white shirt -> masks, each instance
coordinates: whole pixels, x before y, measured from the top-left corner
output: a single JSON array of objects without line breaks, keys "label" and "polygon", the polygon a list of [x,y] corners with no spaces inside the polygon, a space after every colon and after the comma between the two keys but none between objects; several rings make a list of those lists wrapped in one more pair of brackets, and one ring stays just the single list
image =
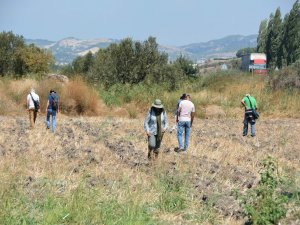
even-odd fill
[{"label": "white shirt", "polygon": [[187,100],[182,100],[179,105],[179,108],[181,108],[179,117],[179,121],[191,121],[191,113],[194,112],[195,112],[195,107],[193,103],[191,101]]},{"label": "white shirt", "polygon": [[35,101],[39,101],[39,97],[36,93],[32,92],[31,93],[31,95],[29,94],[28,93],[27,100],[28,109],[35,109],[33,100],[32,100],[31,96],[32,94],[32,96]]}]

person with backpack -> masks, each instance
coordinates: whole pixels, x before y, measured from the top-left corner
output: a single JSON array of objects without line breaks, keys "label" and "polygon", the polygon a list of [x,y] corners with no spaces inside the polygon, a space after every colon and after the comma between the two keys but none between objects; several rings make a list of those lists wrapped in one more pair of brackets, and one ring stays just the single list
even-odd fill
[{"label": "person with backpack", "polygon": [[27,96],[27,109],[29,113],[30,128],[33,129],[34,127],[35,122],[37,117],[37,115],[40,110],[40,108],[39,95],[35,93],[35,91],[32,87],[30,91],[30,92]]},{"label": "person with backpack", "polygon": [[159,151],[163,136],[168,127],[168,123],[167,114],[161,101],[162,100],[156,99],[147,113],[144,123],[144,129],[146,133],[148,140],[148,159],[152,159],[152,151],[154,154],[155,158],[157,158],[159,153]]},{"label": "person with backpack", "polygon": [[52,132],[55,133],[56,127],[56,116],[59,111],[58,96],[54,90],[52,89],[51,89],[49,94],[48,99],[46,106],[46,128],[49,129],[50,129],[50,115],[52,118]]},{"label": "person with backpack", "polygon": [[177,123],[177,118],[178,110],[180,102],[186,98],[186,94],[184,93],[183,93],[177,102],[176,108],[174,114],[175,120],[175,124],[171,130],[171,131],[176,130],[178,126]]},{"label": "person with backpack", "polygon": [[256,134],[255,133],[255,123],[257,118],[258,120],[258,113],[256,112],[257,108],[257,106],[256,99],[249,94],[246,94],[242,100],[241,103],[244,108],[245,108],[244,119],[243,124],[244,122],[243,132],[243,136],[247,136],[248,132],[248,126],[249,122],[251,126],[251,135],[253,138]]}]

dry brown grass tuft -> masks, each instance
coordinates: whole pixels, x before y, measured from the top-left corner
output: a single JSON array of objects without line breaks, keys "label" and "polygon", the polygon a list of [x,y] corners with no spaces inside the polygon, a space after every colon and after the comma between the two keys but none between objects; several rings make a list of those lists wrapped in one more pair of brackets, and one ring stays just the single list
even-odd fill
[{"label": "dry brown grass tuft", "polygon": [[21,81],[17,80],[10,80],[4,79],[0,81],[0,93],[1,99],[0,106],[1,104],[0,114],[5,115],[13,115],[18,114],[22,112],[24,112],[26,104],[26,98],[31,88],[35,88],[34,89],[38,86],[36,81],[28,79],[25,79]]},{"label": "dry brown grass tuft", "polygon": [[61,109],[65,112],[72,115],[73,114],[86,115],[90,116],[95,115],[99,115],[100,113],[99,109],[100,105],[99,98],[97,93],[92,87],[88,86],[86,82],[84,82],[81,78],[77,77],[72,80],[66,84],[62,90],[61,95]]},{"label": "dry brown grass tuft", "polygon": [[47,79],[39,82],[36,89],[37,94],[40,96],[40,102],[41,110],[43,113],[46,109],[46,106],[48,98],[49,93],[51,89],[53,89],[58,93],[59,97],[61,92],[64,87],[62,83],[59,83],[54,80],[48,79]]},{"label": "dry brown grass tuft", "polygon": [[0,85],[0,95],[4,101],[1,102],[1,115],[13,114],[19,114],[26,108],[26,98],[31,88],[34,88],[40,97],[40,101],[41,111],[44,113],[50,89],[55,89],[60,99],[60,108],[62,113],[73,115],[81,115],[94,116],[106,114],[107,108],[101,101],[96,91],[80,78],[75,78],[67,83],[56,82],[55,80],[47,79],[41,81],[37,81],[29,79],[15,80],[1,80]]}]

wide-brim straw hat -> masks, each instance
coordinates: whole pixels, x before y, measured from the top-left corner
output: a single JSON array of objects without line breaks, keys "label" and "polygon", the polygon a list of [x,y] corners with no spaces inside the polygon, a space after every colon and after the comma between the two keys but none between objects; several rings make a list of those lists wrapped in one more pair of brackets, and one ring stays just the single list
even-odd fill
[{"label": "wide-brim straw hat", "polygon": [[154,104],[153,102],[152,107],[159,108],[164,108],[164,106],[162,104],[160,99],[155,99]]}]

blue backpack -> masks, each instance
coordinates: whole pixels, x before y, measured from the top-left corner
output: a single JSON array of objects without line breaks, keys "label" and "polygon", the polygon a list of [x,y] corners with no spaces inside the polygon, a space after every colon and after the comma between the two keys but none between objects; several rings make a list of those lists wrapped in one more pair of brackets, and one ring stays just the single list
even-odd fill
[{"label": "blue backpack", "polygon": [[52,110],[56,111],[58,108],[58,98],[55,94],[51,94],[52,101],[51,102],[51,106]]}]

